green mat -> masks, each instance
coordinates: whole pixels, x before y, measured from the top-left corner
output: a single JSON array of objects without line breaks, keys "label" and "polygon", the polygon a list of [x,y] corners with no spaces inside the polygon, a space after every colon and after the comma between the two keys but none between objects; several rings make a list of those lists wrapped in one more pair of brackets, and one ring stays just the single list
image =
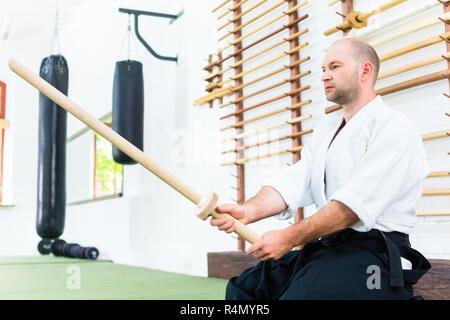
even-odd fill
[{"label": "green mat", "polygon": [[170,300],[174,299],[187,300],[209,300],[224,299],[226,285],[227,281],[222,279],[198,277],[118,264],[106,260],[94,261],[46,256],[36,256],[34,257],[0,257],[0,299],[147,299]]}]

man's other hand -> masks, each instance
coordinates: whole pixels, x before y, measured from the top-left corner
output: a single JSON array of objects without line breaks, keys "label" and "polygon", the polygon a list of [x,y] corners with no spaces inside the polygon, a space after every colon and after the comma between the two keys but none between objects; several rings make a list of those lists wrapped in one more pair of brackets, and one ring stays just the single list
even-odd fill
[{"label": "man's other hand", "polygon": [[267,232],[262,235],[262,239],[251,246],[246,250],[247,254],[254,254],[256,258],[266,261],[270,259],[278,260],[291,250],[295,246],[291,244],[291,238],[288,232],[284,229],[285,230],[276,230]]}]

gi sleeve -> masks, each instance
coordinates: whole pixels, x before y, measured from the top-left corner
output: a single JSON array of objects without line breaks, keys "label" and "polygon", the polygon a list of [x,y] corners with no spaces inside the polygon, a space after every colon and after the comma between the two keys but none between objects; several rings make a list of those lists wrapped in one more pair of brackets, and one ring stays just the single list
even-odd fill
[{"label": "gi sleeve", "polygon": [[391,121],[386,125],[380,128],[376,134],[370,139],[365,153],[358,164],[348,182],[331,196],[330,200],[338,200],[353,210],[365,226],[372,229],[378,216],[382,214],[387,207],[412,189],[418,186],[430,171],[427,163],[421,137],[414,125],[408,118],[401,121]]},{"label": "gi sleeve", "polygon": [[287,209],[275,217],[282,220],[292,218],[296,213],[298,208],[301,207],[307,206],[313,203],[313,200],[311,188],[311,175],[313,158],[309,144],[306,144],[301,153],[301,160],[289,167],[283,169],[276,175],[268,178],[262,183],[262,187],[269,186],[273,188],[281,195],[287,206]]}]

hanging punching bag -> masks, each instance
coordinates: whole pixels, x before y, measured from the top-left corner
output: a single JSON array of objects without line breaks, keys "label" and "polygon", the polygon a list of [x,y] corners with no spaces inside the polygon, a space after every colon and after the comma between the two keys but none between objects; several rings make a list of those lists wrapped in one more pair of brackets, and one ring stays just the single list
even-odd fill
[{"label": "hanging punching bag", "polygon": [[[65,174],[66,164],[66,148],[67,112],[41,93],[39,95],[39,107],[38,180],[37,219],[36,227],[38,235],[45,239],[54,239],[58,237],[63,233],[65,218],[66,194]],[[68,88],[68,67],[65,58],[61,55],[52,55],[43,59],[40,68],[40,76],[67,96]]]},{"label": "hanging punching bag", "polygon": [[[116,62],[113,87],[113,100],[112,123],[112,129],[138,148],[143,151],[143,137],[144,101],[143,76],[142,63],[132,60]],[[113,158],[115,162],[122,164],[135,164],[136,162],[121,151],[117,147],[113,146]]]}]

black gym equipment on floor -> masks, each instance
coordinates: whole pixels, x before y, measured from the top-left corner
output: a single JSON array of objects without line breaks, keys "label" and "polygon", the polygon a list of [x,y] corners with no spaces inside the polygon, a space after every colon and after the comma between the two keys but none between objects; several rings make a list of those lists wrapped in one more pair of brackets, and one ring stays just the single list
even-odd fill
[{"label": "black gym equipment on floor", "polygon": [[43,255],[47,255],[51,253],[55,256],[61,256],[74,258],[95,260],[99,257],[99,252],[97,248],[93,247],[83,247],[78,244],[74,243],[68,243],[61,239],[56,239],[55,241],[44,239],[39,242],[38,247],[38,251]]}]

